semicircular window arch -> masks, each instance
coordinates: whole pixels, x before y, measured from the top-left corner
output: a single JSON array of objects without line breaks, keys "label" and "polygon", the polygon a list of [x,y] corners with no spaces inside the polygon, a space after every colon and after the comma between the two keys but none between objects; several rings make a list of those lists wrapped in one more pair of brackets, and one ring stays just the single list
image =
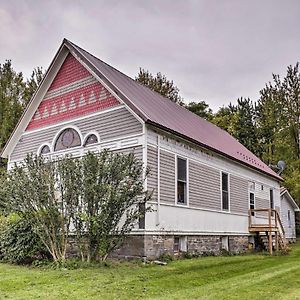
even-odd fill
[{"label": "semicircular window arch", "polygon": [[45,155],[50,153],[50,147],[47,145],[46,145],[42,146],[42,147],[39,154],[41,155]]},{"label": "semicircular window arch", "polygon": [[86,146],[100,142],[98,140],[98,136],[97,138],[96,134],[89,134],[85,140],[84,146]]},{"label": "semicircular window arch", "polygon": [[67,128],[60,133],[56,140],[54,148],[54,151],[58,151],[68,149],[79,146],[81,146],[81,139],[79,134],[75,129],[71,128]]}]

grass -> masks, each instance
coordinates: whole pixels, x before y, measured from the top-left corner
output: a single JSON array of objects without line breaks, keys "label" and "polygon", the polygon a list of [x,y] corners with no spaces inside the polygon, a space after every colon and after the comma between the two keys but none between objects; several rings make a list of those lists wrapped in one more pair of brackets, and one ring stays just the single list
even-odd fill
[{"label": "grass", "polygon": [[0,299],[112,299],[230,299],[300,299],[300,243],[294,245],[291,254],[287,256],[249,255],[225,257],[206,257],[195,259],[174,261],[165,266],[145,265],[134,263],[127,263],[113,264],[107,267],[92,267],[73,270],[59,270],[36,268],[31,268],[0,263]]}]

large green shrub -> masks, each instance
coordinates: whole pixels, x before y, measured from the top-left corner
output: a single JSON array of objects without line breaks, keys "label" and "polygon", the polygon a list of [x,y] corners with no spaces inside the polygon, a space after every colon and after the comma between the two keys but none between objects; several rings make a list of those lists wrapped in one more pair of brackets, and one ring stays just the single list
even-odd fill
[{"label": "large green shrub", "polygon": [[28,263],[35,259],[40,258],[47,256],[47,253],[39,238],[37,234],[33,231],[29,221],[22,218],[15,214],[11,214],[8,216],[0,216],[0,259],[14,263]]}]

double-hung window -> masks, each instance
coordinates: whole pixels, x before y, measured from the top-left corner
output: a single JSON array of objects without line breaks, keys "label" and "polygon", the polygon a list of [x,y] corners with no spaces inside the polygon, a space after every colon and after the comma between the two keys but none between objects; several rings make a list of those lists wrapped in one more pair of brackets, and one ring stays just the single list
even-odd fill
[{"label": "double-hung window", "polygon": [[[249,206],[250,210],[256,209],[255,208],[255,184],[254,182],[250,182],[248,183],[249,189]],[[256,214],[252,211],[251,210],[251,215],[253,216]]]},{"label": "double-hung window", "polygon": [[229,210],[229,178],[227,173],[222,172],[222,210]]},{"label": "double-hung window", "polygon": [[177,157],[177,203],[180,204],[187,204],[187,162],[185,159]]},{"label": "double-hung window", "polygon": [[[273,189],[270,189],[270,208],[273,209],[274,209],[274,202]],[[274,214],[272,210],[271,214],[273,217]]]}]

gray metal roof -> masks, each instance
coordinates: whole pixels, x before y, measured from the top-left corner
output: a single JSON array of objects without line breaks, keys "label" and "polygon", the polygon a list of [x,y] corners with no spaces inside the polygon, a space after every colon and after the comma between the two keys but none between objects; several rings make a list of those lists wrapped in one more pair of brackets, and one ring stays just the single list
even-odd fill
[{"label": "gray metal roof", "polygon": [[271,176],[282,181],[282,178],[228,133],[211,123],[157,93],[142,85],[126,75],[102,61],[88,52],[67,40],[65,40],[66,45],[78,56],[86,62],[90,68],[112,88],[130,108],[134,110],[145,122],[178,135],[199,145],[209,149]]}]

